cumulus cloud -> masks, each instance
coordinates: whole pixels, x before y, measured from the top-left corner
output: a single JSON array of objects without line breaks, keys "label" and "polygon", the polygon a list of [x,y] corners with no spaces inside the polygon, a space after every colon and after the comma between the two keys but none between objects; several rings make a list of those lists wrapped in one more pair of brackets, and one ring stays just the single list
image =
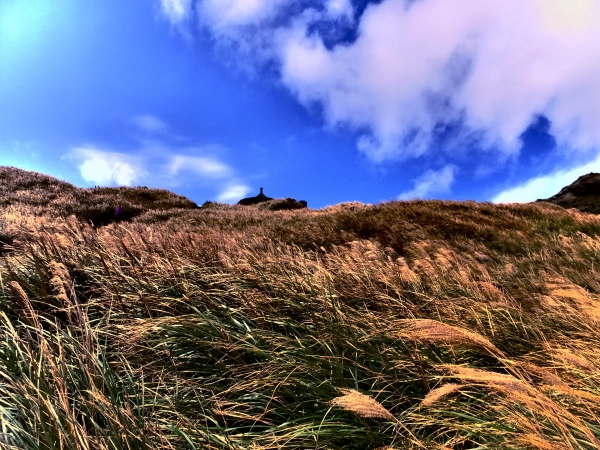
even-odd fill
[{"label": "cumulus cloud", "polygon": [[411,190],[403,193],[398,196],[398,199],[405,200],[418,198],[423,199],[435,194],[440,194],[449,192],[454,181],[454,177],[457,169],[452,165],[448,165],[439,170],[429,170],[414,181],[414,188]]},{"label": "cumulus cloud", "polygon": [[571,184],[581,176],[591,172],[600,172],[600,156],[594,160],[586,164],[566,170],[559,171],[533,178],[520,185],[504,190],[495,196],[492,201],[496,203],[521,203],[534,201],[538,199],[543,199],[548,198],[558,193],[562,188]]},{"label": "cumulus cloud", "polygon": [[71,156],[79,162],[78,168],[83,179],[88,182],[100,185],[109,185],[130,186],[146,175],[146,170],[143,165],[132,156],[121,153],[101,150],[91,146],[87,147],[80,147],[73,150]]},{"label": "cumulus cloud", "polygon": [[[226,35],[234,48],[248,49],[254,45],[255,52],[246,51],[245,56],[263,63],[266,54],[279,68],[280,80],[304,105],[321,104],[329,125],[345,125],[362,133],[357,142],[357,147],[375,161],[416,157],[432,151],[435,131],[440,124],[460,124],[479,138],[484,149],[494,148],[513,155],[520,147],[519,136],[537,115],[542,114],[552,122],[552,132],[560,145],[586,150],[600,145],[600,3],[596,0],[387,0],[370,4],[356,24],[358,37],[352,42],[326,43],[313,25],[325,21],[334,28],[348,23],[352,6],[348,0],[324,0],[291,5],[291,0],[162,0],[162,4],[176,3],[185,7],[187,12],[175,14],[173,20],[197,10],[200,23],[217,37]],[[285,12],[288,20],[273,20]]]}]

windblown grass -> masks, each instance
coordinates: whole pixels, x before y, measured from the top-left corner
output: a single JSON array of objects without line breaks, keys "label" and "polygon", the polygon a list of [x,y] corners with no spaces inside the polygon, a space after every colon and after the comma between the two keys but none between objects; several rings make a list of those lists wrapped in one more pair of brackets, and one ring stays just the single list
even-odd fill
[{"label": "windblown grass", "polygon": [[241,448],[406,449],[600,449],[600,340],[599,336],[600,280],[596,272],[600,258],[600,219],[542,203],[527,205],[497,205],[462,202],[413,201],[373,205],[346,204],[320,210],[270,211],[258,208],[218,205],[192,210],[145,211],[132,222],[94,228],[77,218],[41,217],[32,221],[15,209],[5,212],[3,229],[13,242],[2,258],[0,314],[0,447],[47,449]]}]

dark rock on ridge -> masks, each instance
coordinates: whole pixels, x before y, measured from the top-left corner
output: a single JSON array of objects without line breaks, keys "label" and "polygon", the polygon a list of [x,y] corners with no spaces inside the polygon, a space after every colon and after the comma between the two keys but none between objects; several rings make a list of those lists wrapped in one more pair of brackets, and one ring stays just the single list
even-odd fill
[{"label": "dark rock on ridge", "polygon": [[272,198],[266,196],[263,192],[263,188],[261,186],[260,191],[260,192],[257,196],[253,197],[250,197],[241,199],[238,203],[240,205],[253,205],[272,200]]},{"label": "dark rock on ridge", "polygon": [[245,198],[239,201],[237,205],[254,205],[267,202],[266,205],[261,205],[261,209],[263,207],[266,209],[274,211],[283,210],[290,210],[306,208],[307,206],[307,202],[303,200],[297,201],[293,198],[279,199],[274,199],[266,196],[263,192],[263,188],[261,186],[260,192],[257,196]]},{"label": "dark rock on ridge", "polygon": [[596,214],[600,214],[600,174],[593,172],[582,176],[570,185],[565,187],[557,194],[547,199],[541,199],[536,201],[545,201],[567,208],[575,208],[583,212]]}]

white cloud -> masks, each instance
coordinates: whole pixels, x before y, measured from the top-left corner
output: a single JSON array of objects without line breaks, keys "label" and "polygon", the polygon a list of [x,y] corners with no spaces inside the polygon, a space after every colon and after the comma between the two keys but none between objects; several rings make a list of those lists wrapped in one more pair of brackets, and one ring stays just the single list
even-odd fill
[{"label": "white cloud", "polygon": [[148,114],[146,115],[142,115],[136,116],[132,118],[132,123],[139,128],[144,131],[151,133],[155,133],[167,130],[167,125],[157,117],[153,115]]},{"label": "white cloud", "polygon": [[75,148],[64,157],[76,162],[81,176],[87,183],[103,186],[117,185],[122,186],[129,186],[143,184],[154,187],[173,189],[184,184],[191,184],[217,193],[218,201],[229,202],[241,200],[250,190],[237,175],[235,169],[221,160],[214,154],[224,149],[212,144],[204,147],[181,148],[164,145],[157,141],[149,141],[140,148],[131,150],[128,154],[114,151],[102,150],[92,144]]},{"label": "white cloud", "polygon": [[204,157],[180,155],[172,155],[168,164],[169,171],[172,176],[178,175],[182,172],[188,171],[201,176],[212,178],[219,178],[230,177],[232,174],[232,168],[213,157]]},{"label": "white cloud", "polygon": [[218,196],[217,199],[220,202],[229,202],[238,201],[243,198],[247,195],[250,189],[248,186],[241,184],[235,184],[226,186]]},{"label": "white cloud", "polygon": [[351,19],[354,10],[352,5],[351,0],[328,0],[326,4],[326,10],[329,17],[336,18],[344,18]]},{"label": "white cloud", "polygon": [[541,11],[541,16],[544,26],[550,29],[561,31],[576,31],[580,29],[594,25],[595,16],[591,13],[596,5],[597,0],[536,0]]},{"label": "white cloud", "polygon": [[116,152],[104,151],[90,146],[88,147],[80,147],[73,150],[71,156],[79,161],[78,168],[83,179],[88,182],[100,185],[111,185],[130,186],[134,184],[146,174],[145,168],[134,158],[125,154]]},{"label": "white cloud", "polygon": [[193,0],[160,0],[160,4],[162,13],[166,16],[173,25],[178,25],[185,21],[189,20],[192,12],[192,6]]},{"label": "white cloud", "polygon": [[[510,152],[519,148],[519,136],[530,123],[535,114],[542,113],[548,116],[559,139],[583,146],[600,142],[600,43],[600,28],[586,24],[576,31],[551,28],[539,16],[548,12],[545,4],[521,0],[421,0],[407,9],[402,0],[388,0],[368,8],[360,25],[360,36],[354,44],[327,50],[320,39],[298,30],[288,36],[282,51],[282,72],[284,82],[304,101],[318,101],[324,104],[328,121],[369,128],[370,132],[359,140],[359,148],[376,160],[399,156],[407,157],[420,155],[428,149],[434,127],[440,121],[450,122],[464,111],[467,126],[475,130],[486,130],[487,146],[496,145]],[[599,17],[598,4],[588,7],[591,17]]]},{"label": "white cloud", "polygon": [[[194,156],[175,154],[170,156],[167,165],[167,172],[171,180],[179,180],[183,177],[189,177],[190,174],[194,176],[198,184],[209,184],[219,192],[217,196],[217,201],[229,203],[238,201],[245,196],[249,191],[249,187],[242,183],[235,174],[233,168],[213,156]],[[203,149],[196,149],[196,153],[201,153]],[[208,149],[214,149],[214,146],[209,146]]]},{"label": "white cloud", "polygon": [[[328,48],[311,27],[316,21],[330,20],[333,27],[347,22],[351,4],[346,0],[322,0],[320,8],[308,7],[283,24],[273,19],[283,12],[292,0],[195,0],[201,22],[217,37],[226,35],[233,48],[242,49],[242,66],[250,58],[257,64],[263,63],[265,57],[272,58],[280,67],[281,80],[303,104],[322,103],[327,124],[342,124],[365,133],[357,141],[358,148],[374,160],[415,157],[430,151],[435,124],[462,119],[466,128],[483,135],[483,147],[500,149],[506,154],[514,154],[520,146],[519,136],[538,113],[552,120],[552,131],[560,145],[586,150],[600,144],[600,0],[422,0],[414,2],[387,0],[369,5],[360,20],[357,41]],[[185,1],[190,12],[194,5]]]},{"label": "white cloud", "polygon": [[593,161],[586,164],[568,170],[558,171],[531,179],[524,183],[518,186],[504,190],[495,196],[492,201],[496,203],[521,203],[534,201],[538,199],[546,199],[558,193],[562,188],[571,184],[581,176],[591,172],[600,172],[600,156]]},{"label": "white cloud", "polygon": [[271,19],[277,15],[282,6],[289,4],[292,0],[203,0],[199,5],[199,14],[202,20],[215,31],[222,33],[227,33],[231,31],[233,27],[251,25],[257,24]]},{"label": "white cloud", "polygon": [[429,170],[415,180],[413,189],[403,193],[398,196],[398,199],[403,200],[418,198],[426,198],[431,195],[445,193],[449,192],[454,180],[456,169],[456,167],[452,165],[448,165],[438,171]]}]

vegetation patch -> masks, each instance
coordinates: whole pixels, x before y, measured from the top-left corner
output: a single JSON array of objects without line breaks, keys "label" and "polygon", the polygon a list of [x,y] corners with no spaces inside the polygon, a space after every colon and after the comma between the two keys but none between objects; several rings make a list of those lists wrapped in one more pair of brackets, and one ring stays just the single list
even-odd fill
[{"label": "vegetation patch", "polygon": [[303,200],[297,201],[292,198],[287,198],[285,199],[277,199],[271,200],[261,204],[261,207],[271,211],[292,210],[302,209],[307,207],[307,202]]},{"label": "vegetation patch", "polygon": [[0,167],[0,203],[4,208],[17,205],[22,210],[26,208],[28,214],[36,216],[59,217],[65,218],[72,215],[85,222],[91,223],[95,226],[105,225],[115,221],[115,210],[118,205],[122,205],[123,213],[119,220],[129,220],[147,211],[158,211],[178,208],[194,209],[198,206],[188,199],[163,189],[157,189],[122,187],[114,188],[108,187],[80,188],[46,175],[22,170],[11,167]]},{"label": "vegetation patch", "polygon": [[97,227],[82,219],[29,204],[10,203],[2,212],[0,232],[13,239],[0,267],[0,375],[0,447],[31,449],[241,449],[312,448],[335,449],[600,449],[600,281],[595,273],[600,262],[600,221],[597,216],[570,211],[545,203],[510,205],[430,201],[392,202],[379,205],[345,204],[322,209],[273,210],[260,206],[231,206],[214,203],[190,209],[172,197],[174,207],[168,210],[160,196],[143,199],[163,206],[143,210],[129,220]]}]

